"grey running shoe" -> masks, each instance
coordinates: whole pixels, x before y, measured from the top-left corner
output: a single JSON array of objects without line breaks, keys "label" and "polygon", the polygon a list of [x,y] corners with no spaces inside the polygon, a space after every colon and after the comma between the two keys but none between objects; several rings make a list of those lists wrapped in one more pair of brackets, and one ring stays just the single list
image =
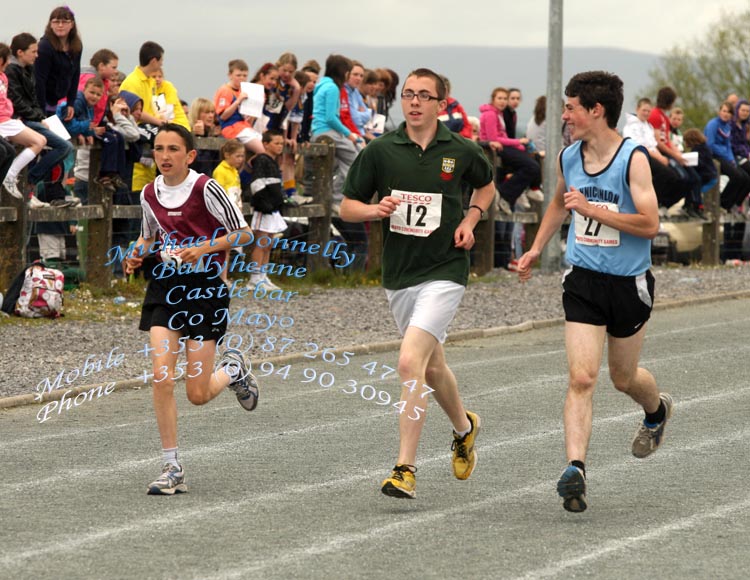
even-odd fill
[{"label": "grey running shoe", "polygon": [[187,492],[187,486],[184,481],[184,471],[181,467],[177,467],[170,463],[165,463],[162,469],[162,475],[148,486],[147,494],[152,495],[173,495],[176,493],[183,493]]},{"label": "grey running shoe", "polygon": [[564,509],[570,512],[579,513],[585,511],[587,507],[586,496],[586,481],[585,476],[582,470],[575,466],[569,465],[563,472],[557,485],[557,492],[564,500],[563,505]]},{"label": "grey running shoe", "polygon": [[660,393],[660,400],[664,403],[666,410],[665,419],[659,424],[653,427],[646,426],[644,421],[639,427],[632,442],[632,452],[635,457],[640,458],[645,458],[656,450],[661,444],[664,438],[664,429],[667,422],[671,416],[673,404],[672,397],[666,393]]},{"label": "grey running shoe", "polygon": [[225,372],[233,379],[228,387],[235,392],[238,401],[243,408],[249,411],[254,410],[257,406],[259,395],[258,383],[256,377],[250,372],[249,367],[250,366],[242,353],[235,349],[227,349],[222,356],[219,364],[219,368],[224,368]]}]

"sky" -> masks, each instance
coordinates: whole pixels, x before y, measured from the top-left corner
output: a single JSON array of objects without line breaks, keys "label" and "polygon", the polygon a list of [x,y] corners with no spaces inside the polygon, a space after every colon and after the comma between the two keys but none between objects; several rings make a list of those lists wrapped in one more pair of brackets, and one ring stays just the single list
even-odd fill
[{"label": "sky", "polygon": [[[544,0],[381,0],[369,3],[346,0],[163,0],[157,3],[135,0],[123,4],[90,0],[74,0],[69,4],[75,12],[86,47],[122,46],[131,41],[137,44],[146,37],[158,41],[168,49],[187,48],[200,43],[212,44],[229,43],[245,47],[286,44],[290,46],[314,44],[333,45],[338,41],[354,44],[412,46],[438,45],[543,46],[547,40],[548,2]],[[565,0],[564,5],[564,43],[569,46],[606,46],[658,53],[702,33],[724,10],[737,11],[750,8],[748,0]],[[14,34],[23,30],[38,35],[43,30],[49,11],[59,3],[47,0],[14,3],[12,9],[5,9],[0,26],[0,37],[7,43]],[[659,18],[651,13],[658,5]]]}]

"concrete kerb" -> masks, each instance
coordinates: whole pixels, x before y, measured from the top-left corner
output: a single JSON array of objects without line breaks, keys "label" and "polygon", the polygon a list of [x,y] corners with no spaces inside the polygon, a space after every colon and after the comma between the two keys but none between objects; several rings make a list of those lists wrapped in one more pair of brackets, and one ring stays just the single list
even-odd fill
[{"label": "concrete kerb", "polygon": [[[564,324],[564,317],[534,321],[526,321],[516,325],[496,327],[485,329],[469,329],[450,333],[446,341],[448,343],[529,331],[535,329],[541,329]],[[102,384],[98,383],[94,385],[85,385],[68,389],[57,389],[44,395],[40,402],[34,394],[29,394],[0,398],[0,409],[5,409],[62,399],[64,392],[74,396]],[[663,310],[726,300],[750,298],[750,290],[668,301],[654,305],[654,310]],[[335,354],[341,354],[346,351],[356,354],[363,354],[396,351],[400,348],[401,340],[392,340],[351,346],[330,350]],[[305,361],[304,353],[294,353],[261,359],[276,364],[290,364]],[[129,379],[115,382],[114,390],[117,391],[141,388],[147,386],[142,379]]]}]

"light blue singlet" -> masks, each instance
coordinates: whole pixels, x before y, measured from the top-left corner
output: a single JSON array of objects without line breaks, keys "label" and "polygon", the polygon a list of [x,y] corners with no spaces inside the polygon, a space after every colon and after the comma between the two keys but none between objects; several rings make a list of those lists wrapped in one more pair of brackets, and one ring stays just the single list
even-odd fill
[{"label": "light blue singlet", "polygon": [[[651,240],[615,230],[572,212],[572,218],[567,240],[566,259],[570,264],[594,271],[622,276],[637,276],[651,267]],[[631,195],[628,176],[632,156],[637,148],[647,154],[645,148],[630,139],[624,139],[608,166],[597,174],[588,174],[584,168],[581,140],[564,149],[561,156],[561,166],[567,190],[573,187],[582,192],[589,202],[607,204],[610,209],[625,213],[637,213]]]}]

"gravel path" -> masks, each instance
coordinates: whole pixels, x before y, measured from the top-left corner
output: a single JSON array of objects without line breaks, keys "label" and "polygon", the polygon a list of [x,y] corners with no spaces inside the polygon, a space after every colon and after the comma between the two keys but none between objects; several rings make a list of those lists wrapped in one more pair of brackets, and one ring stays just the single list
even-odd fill
[{"label": "gravel path", "polygon": [[[0,326],[0,397],[33,393],[37,385],[47,377],[53,380],[62,369],[71,378],[71,387],[139,377],[150,366],[145,356],[138,352],[148,335],[137,330],[140,308],[134,308],[132,317],[104,322],[48,321],[37,325],[7,324]],[[314,290],[311,294],[293,297],[289,304],[247,298],[232,301],[232,313],[245,308],[244,321],[253,313],[294,317],[294,327],[281,329],[276,324],[268,333],[259,331],[265,327],[231,324],[228,331],[241,335],[246,342],[252,335],[256,344],[251,351],[254,359],[266,355],[261,350],[267,336],[277,337],[276,355],[283,336],[295,340],[284,353],[310,351],[307,341],[316,343],[320,349],[396,339],[397,335],[382,288],[348,289]],[[516,276],[501,269],[493,273],[492,282],[471,283],[451,328],[457,330],[513,325],[529,320],[540,320],[562,316],[560,275],[536,275],[526,286],[519,283]],[[709,269],[691,268],[655,268],[657,302],[741,291],[750,290],[750,267]],[[82,370],[86,357],[93,354],[103,357],[102,371],[75,379],[76,369]],[[108,354],[112,348],[126,356],[121,366],[105,368]]]}]

